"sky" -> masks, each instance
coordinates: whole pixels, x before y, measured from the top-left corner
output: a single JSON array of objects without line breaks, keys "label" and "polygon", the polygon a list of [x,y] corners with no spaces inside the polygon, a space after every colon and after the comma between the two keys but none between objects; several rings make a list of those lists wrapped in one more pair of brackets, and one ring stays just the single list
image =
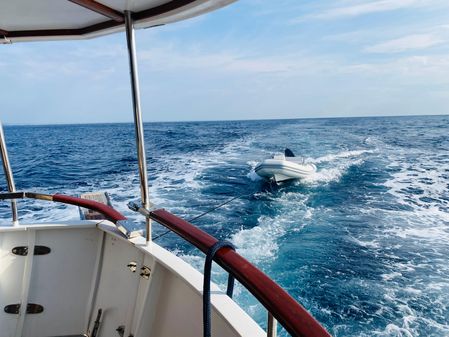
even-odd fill
[{"label": "sky", "polygon": [[[320,0],[314,1],[292,0],[241,0],[212,13],[174,24],[138,31],[136,35],[143,116],[144,121],[222,120],[362,116],[449,114],[449,0]],[[132,122],[132,109],[125,35],[121,33],[91,40],[20,43],[0,46],[0,118],[4,124],[34,124]]]}]

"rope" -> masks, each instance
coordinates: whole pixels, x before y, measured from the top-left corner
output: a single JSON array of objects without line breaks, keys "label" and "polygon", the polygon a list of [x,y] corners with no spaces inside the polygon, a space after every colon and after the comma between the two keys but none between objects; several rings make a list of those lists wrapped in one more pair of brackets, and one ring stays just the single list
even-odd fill
[{"label": "rope", "polygon": [[[225,247],[228,247],[235,251],[235,248],[233,244],[227,241],[223,240],[224,241],[218,241],[212,246],[211,246],[206,255],[204,270],[203,293],[203,337],[211,337],[211,312],[210,293],[211,271],[213,259],[216,253],[221,249]],[[234,275],[229,274],[228,280],[227,295],[232,298],[233,291],[234,285]]]},{"label": "rope", "polygon": [[[216,210],[226,205],[235,200],[243,197],[253,195],[251,194],[241,194],[243,195],[236,196],[229,199],[220,204],[209,209],[199,215],[187,220],[188,222],[192,222]],[[172,231],[169,229],[157,236],[152,239],[152,241],[154,241],[166,235]]]}]

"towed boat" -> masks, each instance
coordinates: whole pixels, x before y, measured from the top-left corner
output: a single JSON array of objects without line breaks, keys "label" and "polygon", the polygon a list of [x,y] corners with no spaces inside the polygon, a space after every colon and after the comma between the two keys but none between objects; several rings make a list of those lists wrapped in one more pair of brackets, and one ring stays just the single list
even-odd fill
[{"label": "towed boat", "polygon": [[[218,240],[190,223],[151,203],[149,194],[135,45],[134,28],[149,28],[189,18],[225,6],[234,0],[150,0],[128,1],[104,0],[98,2],[91,0],[51,1],[20,0],[12,2],[4,1],[0,17],[0,43],[13,43],[23,41],[86,39],[122,31],[126,32],[131,81],[134,122],[141,194],[139,203],[130,203],[127,207],[141,215],[146,228],[144,233],[133,231],[134,224],[112,207],[106,195],[86,194],[82,198],[59,194],[50,195],[33,191],[17,191],[7,153],[5,138],[0,124],[0,150],[9,192],[0,194],[0,199],[11,202],[12,224],[0,226],[0,337],[151,337],[249,337],[276,336],[278,322],[293,336],[329,337],[329,333],[290,295],[266,275],[239,254],[229,242]],[[23,198],[44,202],[55,202],[80,207],[81,220],[40,223],[36,219],[20,224],[18,204]],[[206,255],[203,275],[192,266],[152,241],[151,222],[157,222],[197,248]],[[240,282],[267,309],[267,328],[265,332],[232,298],[234,279]],[[212,260],[217,263],[230,275],[226,293],[210,282]]]},{"label": "towed boat", "polygon": [[313,175],[317,170],[316,166],[312,163],[306,163],[304,158],[296,157],[290,149],[286,149],[283,154],[275,154],[272,158],[266,159],[259,163],[255,168],[256,174],[265,179],[270,180],[275,180],[276,182],[280,182],[293,179],[301,179]]}]

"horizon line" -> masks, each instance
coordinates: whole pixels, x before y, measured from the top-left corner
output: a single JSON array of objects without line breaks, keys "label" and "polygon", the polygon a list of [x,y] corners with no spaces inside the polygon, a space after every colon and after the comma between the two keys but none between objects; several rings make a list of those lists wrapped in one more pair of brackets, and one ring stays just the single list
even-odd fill
[{"label": "horizon line", "polygon": [[[244,119],[232,119],[188,120],[180,120],[176,121],[172,120],[148,121],[143,121],[144,124],[155,123],[194,123],[217,122],[238,122],[261,121],[303,120],[324,119],[333,119],[376,118],[387,118],[416,117],[428,117],[449,116],[449,114],[412,114],[408,115],[378,115],[356,116],[330,116],[308,117],[280,118],[266,118]],[[18,123],[9,123],[1,122],[5,126],[49,126],[92,125],[122,124],[133,124],[133,121],[122,122],[116,121],[118,122],[93,122],[67,123],[63,122],[59,123],[38,123],[34,124]]]}]

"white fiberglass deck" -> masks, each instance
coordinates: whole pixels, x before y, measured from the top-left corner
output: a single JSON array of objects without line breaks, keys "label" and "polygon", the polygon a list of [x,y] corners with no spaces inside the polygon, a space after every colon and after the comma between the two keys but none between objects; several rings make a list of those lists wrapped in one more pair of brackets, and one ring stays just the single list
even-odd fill
[{"label": "white fiberglass deck", "polygon": [[[173,254],[153,243],[147,246],[142,238],[128,241],[115,232],[115,228],[110,222],[79,221],[69,223],[7,227],[0,227],[0,316],[0,337],[35,337],[64,336],[90,334],[94,327],[98,310],[103,309],[97,337],[121,336],[117,329],[124,328],[123,336],[146,337],[150,336],[165,337],[181,336],[196,337],[202,335],[202,274]],[[212,284],[212,333],[213,337],[226,336],[266,336],[265,332],[236,304],[216,286]],[[11,314],[4,311],[5,305],[27,303],[41,304],[44,309],[42,313],[30,314]],[[12,253],[13,247],[28,246],[30,253],[35,245],[48,246],[51,250],[50,254],[18,256]],[[143,266],[151,272],[148,278],[141,276]],[[135,273],[129,265],[133,263],[137,264]]]}]

